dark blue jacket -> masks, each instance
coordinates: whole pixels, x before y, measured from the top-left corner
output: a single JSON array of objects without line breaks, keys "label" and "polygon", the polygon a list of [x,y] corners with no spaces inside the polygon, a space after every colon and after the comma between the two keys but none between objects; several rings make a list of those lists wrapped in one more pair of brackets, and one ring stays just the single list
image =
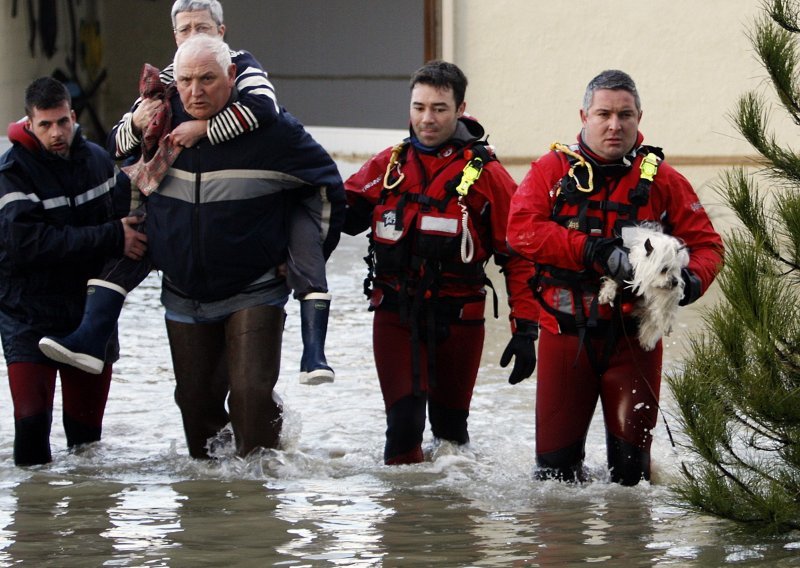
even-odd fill
[{"label": "dark blue jacket", "polygon": [[63,335],[73,330],[81,320],[88,279],[97,275],[107,257],[122,254],[124,240],[122,224],[113,220],[112,191],[116,183],[114,164],[104,149],[84,139],[79,130],[75,134],[69,158],[64,159],[44,151],[32,134],[23,128],[21,122],[9,126],[9,137],[14,144],[0,159],[0,333],[7,362],[48,362],[38,349],[38,340],[45,335]]},{"label": "dark blue jacket", "polygon": [[[337,242],[344,219],[344,189],[336,165],[328,154],[290,113],[283,110],[273,124],[214,145],[204,139],[194,147],[183,149],[159,187],[148,199],[148,249],[155,266],[166,274],[171,290],[197,301],[208,302],[224,299],[243,291],[248,285],[274,267],[286,261],[289,215],[296,207],[323,210],[323,226],[329,226],[324,252],[328,255]],[[173,100],[173,126],[188,119],[176,96]]]}]

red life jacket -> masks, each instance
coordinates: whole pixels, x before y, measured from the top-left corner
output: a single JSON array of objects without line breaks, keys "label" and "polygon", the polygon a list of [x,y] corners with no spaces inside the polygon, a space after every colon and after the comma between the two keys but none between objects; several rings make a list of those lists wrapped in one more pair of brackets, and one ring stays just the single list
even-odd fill
[{"label": "red life jacket", "polygon": [[429,179],[420,157],[408,142],[396,148],[396,161],[390,162],[379,201],[373,209],[371,225],[370,246],[372,262],[369,279],[382,289],[399,293],[403,296],[424,293],[426,298],[432,297],[443,284],[475,289],[480,288],[486,283],[484,264],[492,253],[484,247],[485,240],[479,232],[486,229],[473,219],[474,211],[465,218],[466,196],[461,199],[457,189],[464,179],[465,165],[480,171],[484,165],[497,159],[484,142],[475,140],[463,148],[455,149],[447,161]]},{"label": "red life jacket", "polygon": [[[623,227],[641,223],[646,220],[658,221],[650,203],[650,188],[655,171],[651,168],[649,177],[643,174],[643,163],[647,156],[650,165],[664,159],[660,148],[640,146],[630,166],[609,166],[627,168],[621,177],[598,176],[595,168],[595,185],[589,192],[588,169],[575,158],[560,154],[569,170],[560,180],[551,217],[554,221],[567,228],[583,232],[593,237],[620,237]],[[579,272],[547,265],[537,265],[537,275],[531,284],[544,310],[555,316],[562,331],[571,333],[585,326],[593,327],[600,320],[609,320],[612,307],[597,305],[600,274],[588,268]],[[631,313],[634,300],[623,292],[622,302],[617,303],[623,314]]]}]

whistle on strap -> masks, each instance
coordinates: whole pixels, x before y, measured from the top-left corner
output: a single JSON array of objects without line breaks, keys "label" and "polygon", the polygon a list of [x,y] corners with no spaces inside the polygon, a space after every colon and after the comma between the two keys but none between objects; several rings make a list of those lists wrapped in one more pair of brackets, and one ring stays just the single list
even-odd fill
[{"label": "whistle on strap", "polygon": [[470,188],[480,176],[483,168],[483,160],[479,157],[475,157],[466,164],[462,172],[461,180],[456,188],[456,192],[461,196],[466,196]]}]

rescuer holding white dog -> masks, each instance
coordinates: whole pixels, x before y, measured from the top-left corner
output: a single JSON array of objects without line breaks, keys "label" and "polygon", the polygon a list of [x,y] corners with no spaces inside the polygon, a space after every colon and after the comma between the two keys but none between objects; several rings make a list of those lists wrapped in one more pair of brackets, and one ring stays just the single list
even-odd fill
[{"label": "rescuer holding white dog", "polygon": [[[647,352],[637,341],[637,319],[634,314],[635,297],[625,282],[632,278],[631,264],[620,237],[622,228],[648,221],[661,223],[664,231],[684,241],[690,254],[689,265],[680,272],[685,285],[681,306],[696,301],[713,281],[723,262],[723,244],[689,182],[663,160],[661,149],[644,145],[638,126],[642,116],[639,94],[631,77],[620,70],[604,70],[587,85],[580,115],[583,127],[575,145],[554,144],[551,151],[534,162],[512,200],[507,237],[510,249],[537,264],[537,276],[532,282],[533,293],[541,305],[536,413],[537,478],[584,482],[583,463],[587,433],[598,398],[602,403],[607,435],[608,463],[611,481],[630,486],[650,477],[650,447],[657,420],[662,362],[662,342]],[[612,304],[599,304],[597,295],[603,275],[617,281],[622,296]]]}]

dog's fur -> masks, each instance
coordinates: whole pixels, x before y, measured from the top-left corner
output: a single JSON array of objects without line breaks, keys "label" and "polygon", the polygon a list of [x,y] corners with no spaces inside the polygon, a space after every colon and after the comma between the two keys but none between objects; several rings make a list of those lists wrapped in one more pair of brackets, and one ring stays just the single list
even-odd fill
[{"label": "dog's fur", "polygon": [[[629,250],[629,257],[633,270],[633,279],[624,283],[638,298],[634,314],[639,320],[638,341],[644,350],[651,351],[661,337],[671,332],[679,303],[683,295],[685,285],[680,270],[689,264],[689,254],[685,245],[678,239],[662,232],[661,226],[655,223],[649,223],[623,229],[623,246]],[[608,277],[603,277],[598,299],[599,303],[612,305],[618,292],[618,284]]]}]

